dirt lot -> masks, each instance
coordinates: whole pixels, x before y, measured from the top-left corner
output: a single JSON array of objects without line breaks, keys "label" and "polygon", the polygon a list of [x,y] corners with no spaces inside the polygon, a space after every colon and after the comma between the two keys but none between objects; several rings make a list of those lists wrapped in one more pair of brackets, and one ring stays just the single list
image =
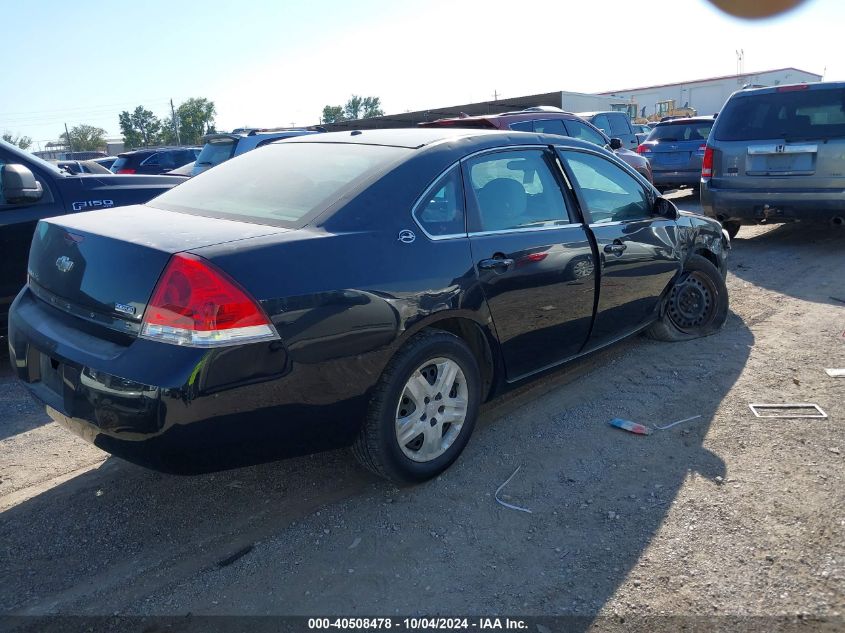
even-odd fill
[{"label": "dirt lot", "polygon": [[[845,232],[816,227],[743,228],[734,243],[728,280],[732,312],[724,330],[711,338],[669,345],[637,337],[486,406],[468,450],[448,473],[424,485],[399,489],[365,474],[344,451],[185,479],[149,472],[108,456],[52,424],[11,380],[7,362],[0,371],[0,610],[23,614],[463,614],[700,615],[784,615],[823,617],[835,628],[845,626],[845,379],[827,377],[825,367],[845,367],[845,304],[830,297],[845,299]],[[751,402],[815,402],[830,415],[824,420],[759,420],[749,412]],[[655,425],[695,415],[702,418],[644,438],[610,428],[606,421],[617,416]],[[493,492],[518,466],[522,467],[504,491],[506,500],[532,510],[528,514],[497,505]],[[695,208],[690,198],[681,196],[680,207]],[[581,628],[602,628],[588,618]]]}]

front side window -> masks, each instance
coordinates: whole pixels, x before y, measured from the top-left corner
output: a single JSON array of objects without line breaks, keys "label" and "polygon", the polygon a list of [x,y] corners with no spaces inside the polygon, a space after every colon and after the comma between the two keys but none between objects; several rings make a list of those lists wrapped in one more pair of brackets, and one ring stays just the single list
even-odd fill
[{"label": "front side window", "polygon": [[601,130],[610,137],[611,132],[610,129],[610,124],[606,115],[604,114],[600,114],[595,116],[591,119],[591,123]]},{"label": "front side window", "polygon": [[606,115],[610,123],[611,136],[617,137],[623,135],[627,135],[631,133],[630,125],[627,116],[624,114],[621,113],[617,114]]},{"label": "front side window", "polygon": [[608,160],[597,155],[570,151],[561,153],[571,171],[580,194],[590,223],[594,224],[645,219],[651,217],[651,203],[643,187],[630,175],[621,168]]},{"label": "front side window", "polygon": [[580,121],[574,120],[567,120],[566,125],[569,132],[569,136],[603,147],[608,143],[601,134],[588,125]]},{"label": "front side window", "polygon": [[431,187],[426,195],[418,204],[414,211],[415,218],[425,231],[432,236],[448,236],[466,233],[463,193],[460,168],[454,167],[436,183]]},{"label": "front side window", "polygon": [[476,204],[478,231],[498,231],[547,226],[569,223],[569,217],[562,192],[550,166],[546,152],[538,149],[501,152],[485,155],[472,159],[467,163],[471,193]]}]

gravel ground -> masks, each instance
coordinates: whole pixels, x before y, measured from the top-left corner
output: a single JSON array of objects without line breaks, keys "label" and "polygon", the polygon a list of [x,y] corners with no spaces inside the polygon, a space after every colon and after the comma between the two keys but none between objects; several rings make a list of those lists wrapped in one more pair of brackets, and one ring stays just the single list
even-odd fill
[{"label": "gravel ground", "polygon": [[[732,312],[723,331],[706,339],[668,345],[636,337],[487,405],[465,454],[445,475],[418,487],[396,488],[361,471],[345,450],[193,478],[152,473],[110,457],[54,426],[11,379],[7,364],[0,373],[0,612],[23,614],[336,614],[357,615],[460,614],[585,615],[581,629],[604,629],[594,616],[715,615],[825,618],[834,629],[845,627],[845,410],[845,379],[828,378],[823,368],[845,366],[845,304],[830,297],[845,299],[845,232],[822,227],[744,227],[734,243],[728,279]],[[830,415],[824,420],[760,420],[749,412],[751,402],[815,402]],[[615,416],[660,425],[695,415],[703,417],[647,437],[630,435],[606,425]],[[494,492],[519,467],[501,498],[532,512],[513,511],[494,502]],[[681,208],[696,208],[690,197],[678,196]]]}]

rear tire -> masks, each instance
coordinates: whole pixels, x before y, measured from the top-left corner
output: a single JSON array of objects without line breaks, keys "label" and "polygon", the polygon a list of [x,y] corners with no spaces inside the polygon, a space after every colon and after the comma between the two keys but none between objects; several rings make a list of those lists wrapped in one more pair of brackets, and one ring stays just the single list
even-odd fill
[{"label": "rear tire", "polygon": [[646,330],[647,336],[657,340],[673,342],[693,339],[710,335],[721,329],[727,319],[729,300],[725,281],[717,268],[707,259],[699,255],[692,255],[687,262],[681,275],[666,298],[662,317]]},{"label": "rear tire", "polygon": [[736,221],[727,221],[722,223],[722,227],[726,230],[730,238],[730,239],[734,239],[738,233],[741,226],[740,222]]},{"label": "rear tire", "polygon": [[395,355],[380,378],[370,402],[366,419],[352,447],[353,453],[360,463],[375,474],[398,483],[420,482],[438,475],[452,464],[466,446],[475,424],[481,399],[481,382],[478,364],[467,344],[459,337],[445,331],[431,330],[414,335]]}]

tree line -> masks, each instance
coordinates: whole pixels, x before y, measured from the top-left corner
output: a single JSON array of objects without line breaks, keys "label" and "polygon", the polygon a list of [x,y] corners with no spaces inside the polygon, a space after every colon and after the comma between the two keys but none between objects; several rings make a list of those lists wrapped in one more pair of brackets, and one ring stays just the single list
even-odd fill
[{"label": "tree line", "polygon": [[[217,113],[214,102],[206,98],[190,98],[181,104],[169,115],[160,118],[140,104],[133,111],[122,111],[118,118],[120,129],[127,149],[161,145],[199,145],[203,135],[215,132],[215,117]],[[344,105],[325,105],[320,123],[332,123],[369,118],[384,115],[379,97],[373,96],[364,97],[353,94]],[[104,148],[106,144],[106,131],[99,127],[80,123],[72,127],[58,138],[58,144],[71,147],[73,151],[96,151]],[[2,139],[25,150],[32,146],[32,141],[30,137],[3,132]]]},{"label": "tree line", "polygon": [[326,105],[323,110],[320,123],[335,123],[343,121],[362,119],[385,115],[381,105],[379,97],[363,97],[353,94],[345,104],[336,106]]}]

